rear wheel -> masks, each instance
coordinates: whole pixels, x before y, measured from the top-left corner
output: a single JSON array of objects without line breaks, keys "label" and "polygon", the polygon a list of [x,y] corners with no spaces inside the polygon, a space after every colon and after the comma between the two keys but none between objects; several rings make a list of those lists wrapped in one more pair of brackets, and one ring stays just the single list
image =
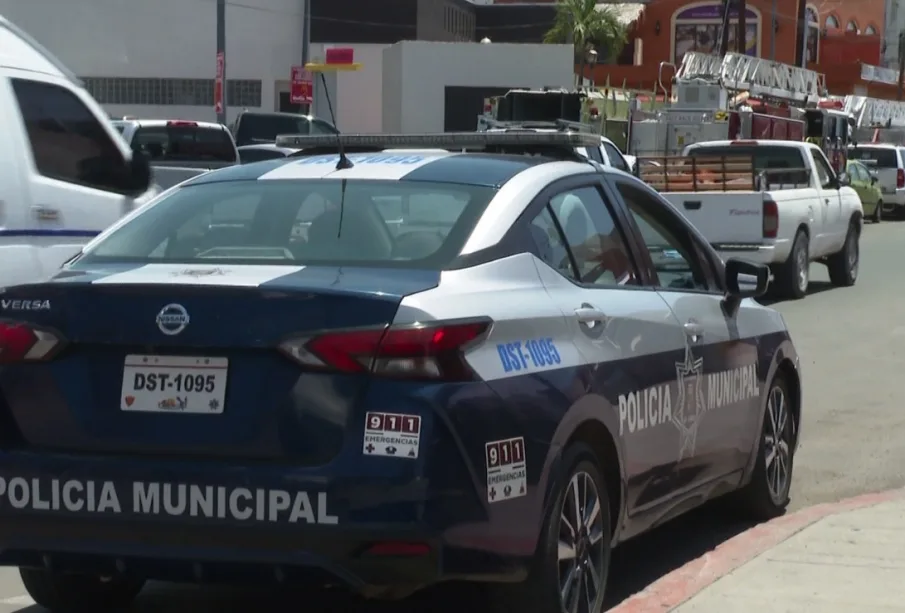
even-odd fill
[{"label": "rear wheel", "polygon": [[737,492],[734,501],[739,512],[747,518],[763,521],[782,515],[791,500],[789,496],[791,485],[796,431],[788,385],[781,375],[770,384],[761,434],[758,443],[757,457],[751,480],[745,487]]},{"label": "rear wheel", "polygon": [[519,613],[530,610],[539,613],[597,613],[602,609],[609,569],[611,549],[611,530],[608,493],[596,457],[588,446],[580,443],[571,445],[564,454],[563,465],[569,467],[556,487],[554,501],[545,520],[535,561],[528,580],[520,584],[502,584],[490,586],[492,612],[497,613]]},{"label": "rear wheel", "polygon": [[795,237],[790,254],[786,262],[781,265],[776,272],[777,289],[781,298],[799,299],[805,296],[809,285],[809,241],[806,233],[799,230]]},{"label": "rear wheel", "polygon": [[52,613],[112,613],[125,610],[129,608],[145,584],[142,580],[117,577],[108,578],[90,575],[68,574],[56,573],[42,569],[20,568],[21,580],[28,593],[37,604],[47,609]]},{"label": "rear wheel", "polygon": [[827,265],[830,280],[835,286],[846,287],[854,285],[857,279],[859,264],[859,237],[860,233],[858,225],[853,222],[849,227],[842,249],[828,258]]}]

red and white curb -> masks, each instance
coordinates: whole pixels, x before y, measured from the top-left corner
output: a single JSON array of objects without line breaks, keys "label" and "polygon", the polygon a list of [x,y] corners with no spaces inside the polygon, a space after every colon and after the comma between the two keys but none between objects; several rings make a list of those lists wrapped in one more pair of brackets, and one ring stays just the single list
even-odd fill
[{"label": "red and white curb", "polygon": [[684,603],[708,586],[811,525],[826,517],[871,506],[905,497],[905,489],[896,489],[877,493],[862,495],[836,502],[821,504],[794,512],[756,526],[724,542],[711,551],[662,577],[641,591],[606,612],[608,613],[651,613],[669,611]]}]

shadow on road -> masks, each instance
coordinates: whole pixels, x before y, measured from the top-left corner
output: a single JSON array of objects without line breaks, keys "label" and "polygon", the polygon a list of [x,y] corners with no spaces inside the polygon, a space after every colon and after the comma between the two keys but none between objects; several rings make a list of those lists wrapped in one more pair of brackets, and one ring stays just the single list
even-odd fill
[{"label": "shadow on road", "polygon": [[[282,592],[278,589],[181,586],[166,584],[151,584],[141,595],[131,613],[280,613],[303,610],[307,613],[446,613],[484,613],[484,608],[475,605],[474,593],[452,585],[427,591],[400,603],[365,602],[342,591],[322,590],[299,592]],[[710,505],[618,547],[613,556],[608,596],[604,610],[610,609],[664,576],[710,551],[723,542],[749,528],[751,524],[730,520],[722,509]],[[44,609],[34,606],[19,608],[15,613],[44,613]]]},{"label": "shadow on road", "polygon": [[[827,281],[810,281],[807,293],[805,297],[821,293],[836,288],[833,284]],[[757,299],[759,303],[766,306],[770,306],[788,301],[790,300],[776,297],[771,289],[764,297]]]}]

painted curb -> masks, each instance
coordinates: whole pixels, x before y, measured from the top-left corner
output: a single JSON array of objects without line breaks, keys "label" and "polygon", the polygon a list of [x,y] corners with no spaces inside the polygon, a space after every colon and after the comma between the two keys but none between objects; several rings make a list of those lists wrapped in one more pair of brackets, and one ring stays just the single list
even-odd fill
[{"label": "painted curb", "polygon": [[895,489],[882,492],[862,495],[836,502],[820,504],[794,512],[756,526],[724,542],[711,551],[660,578],[643,590],[610,609],[605,613],[645,613],[669,611],[688,601],[705,588],[811,525],[829,516],[868,507],[885,502],[905,497],[905,489]]}]

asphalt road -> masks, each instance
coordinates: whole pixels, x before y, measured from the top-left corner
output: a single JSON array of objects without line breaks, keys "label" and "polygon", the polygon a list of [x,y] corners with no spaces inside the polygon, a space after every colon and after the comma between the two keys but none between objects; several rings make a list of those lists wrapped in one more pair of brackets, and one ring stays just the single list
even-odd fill
[{"label": "asphalt road", "polygon": [[[803,442],[795,462],[792,509],[905,485],[905,408],[899,386],[905,383],[905,222],[885,222],[877,226],[867,225],[861,243],[861,270],[857,286],[845,290],[830,287],[824,266],[812,265],[812,291],[804,300],[773,305],[785,315],[802,359],[805,388]],[[136,608],[139,613],[177,613],[190,610],[196,613],[265,613],[288,610],[291,603],[303,602],[308,613],[419,613],[426,611],[460,613],[462,609],[454,593],[428,594],[416,601],[396,606],[363,605],[353,599],[322,594],[308,594],[289,599],[266,591],[154,585],[143,594]],[[717,509],[703,509],[623,546],[615,552],[608,603],[613,606],[673,569],[697,557],[748,526],[727,520]],[[39,613],[43,610],[32,604],[13,569],[0,569],[0,613]]]}]

